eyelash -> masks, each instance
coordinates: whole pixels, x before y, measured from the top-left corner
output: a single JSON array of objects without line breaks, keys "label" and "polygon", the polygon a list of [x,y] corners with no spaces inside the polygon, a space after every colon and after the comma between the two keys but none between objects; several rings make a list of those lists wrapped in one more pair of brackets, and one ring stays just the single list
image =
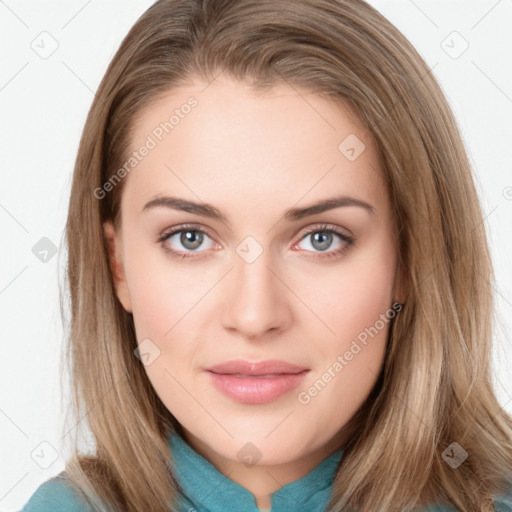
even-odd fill
[{"label": "eyelash", "polygon": [[[355,241],[353,238],[326,224],[322,224],[316,226],[304,233],[298,242],[294,246],[298,244],[308,236],[318,232],[335,234],[340,237],[345,244],[341,248],[326,252],[318,252],[313,258],[327,259],[339,257],[349,250]],[[180,252],[169,248],[165,243],[172,235],[185,231],[191,231],[205,234],[212,239],[215,239],[207,230],[196,224],[184,224],[173,228],[169,231],[161,235],[157,242],[161,244],[165,252],[176,258],[182,259],[194,257],[194,251],[188,252]]]}]

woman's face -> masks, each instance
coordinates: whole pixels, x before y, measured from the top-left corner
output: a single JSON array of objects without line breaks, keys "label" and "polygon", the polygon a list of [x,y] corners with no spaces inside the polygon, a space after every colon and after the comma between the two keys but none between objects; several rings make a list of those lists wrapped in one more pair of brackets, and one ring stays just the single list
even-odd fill
[{"label": "woman's face", "polygon": [[[397,258],[389,198],[375,144],[351,111],[313,94],[283,85],[255,95],[246,85],[220,77],[209,85],[197,82],[175,90],[151,105],[138,119],[133,132],[131,169],[125,178],[121,204],[122,228],[115,234],[109,222],[104,227],[116,259],[116,292],[125,309],[132,313],[144,368],[158,396],[183,427],[190,442],[200,450],[233,461],[249,457],[260,464],[282,464],[319,454],[318,461],[336,449],[343,440],[343,428],[370,393],[382,365],[394,299],[401,300],[394,287]],[[279,360],[307,369],[296,377],[215,377],[205,369],[234,359],[252,362]],[[221,391],[213,381],[236,388],[252,388],[236,395]],[[344,197],[349,199],[329,205],[326,201]]]}]

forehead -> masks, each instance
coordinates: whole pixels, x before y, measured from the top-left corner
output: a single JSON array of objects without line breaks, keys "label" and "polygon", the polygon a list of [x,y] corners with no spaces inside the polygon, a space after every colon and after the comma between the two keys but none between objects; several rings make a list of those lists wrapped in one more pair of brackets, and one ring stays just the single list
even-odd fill
[{"label": "forehead", "polygon": [[156,100],[139,115],[132,126],[131,151],[138,153],[134,166],[127,176],[121,206],[140,212],[146,202],[158,195],[178,195],[215,204],[226,203],[252,214],[273,208],[276,203],[291,206],[301,201],[306,204],[321,198],[343,193],[374,203],[377,210],[385,208],[386,194],[382,194],[384,184],[378,153],[371,135],[348,106],[282,83],[264,92],[255,92],[246,84],[223,78],[210,83],[194,82],[170,91]]}]

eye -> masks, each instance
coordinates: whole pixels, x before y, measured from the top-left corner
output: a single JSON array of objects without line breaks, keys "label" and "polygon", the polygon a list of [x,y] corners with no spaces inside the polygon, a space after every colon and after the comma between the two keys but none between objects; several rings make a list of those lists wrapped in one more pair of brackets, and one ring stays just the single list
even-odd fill
[{"label": "eye", "polygon": [[[199,225],[193,224],[188,224],[174,227],[162,235],[157,241],[161,244],[164,250],[172,256],[178,258],[183,259],[196,256],[194,253],[200,253],[214,247],[216,243],[207,231]],[[330,258],[339,257],[346,252],[354,243],[354,239],[340,231],[339,228],[323,224],[315,226],[301,236],[300,241],[292,246],[292,250],[296,250],[303,241],[309,240],[311,248],[304,251],[316,253],[311,257],[324,258]],[[337,237],[340,241],[338,247],[333,250],[327,251]],[[202,246],[204,250],[197,250],[201,248]]]},{"label": "eye", "polygon": [[[161,236],[157,242],[160,242],[165,251],[176,257],[183,259],[192,256],[194,252],[205,252],[203,251],[198,251],[199,248],[205,245],[205,241],[209,240],[213,243],[212,239],[206,231],[197,225],[183,225],[175,227]],[[177,250],[170,247],[169,245],[178,246]],[[207,249],[212,247],[206,247]]]},{"label": "eye", "polygon": [[[324,224],[325,225],[316,226],[305,233],[298,244],[294,244],[293,249],[299,246],[300,242],[309,240],[309,244],[313,251],[306,249],[310,252],[317,252],[312,257],[329,258],[338,257],[345,253],[354,243],[354,239],[340,231],[338,228],[328,226]],[[336,238],[342,240],[334,250],[328,251]]]}]

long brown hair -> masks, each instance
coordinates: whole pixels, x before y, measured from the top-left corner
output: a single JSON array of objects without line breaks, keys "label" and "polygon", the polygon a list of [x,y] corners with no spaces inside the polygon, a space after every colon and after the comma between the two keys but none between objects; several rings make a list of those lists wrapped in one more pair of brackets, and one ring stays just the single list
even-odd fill
[{"label": "long brown hair", "polygon": [[[161,511],[177,508],[179,488],[174,476],[167,438],[181,427],[157,396],[134,352],[137,345],[132,315],[125,311],[116,297],[102,225],[108,218],[120,225],[120,199],[125,178],[99,199],[97,190],[114,177],[128,157],[136,117],[158,97],[196,77],[209,83],[221,72],[262,91],[283,80],[298,90],[307,90],[352,106],[377,143],[392,202],[397,233],[400,275],[408,282],[404,307],[394,322],[381,374],[372,394],[346,427],[352,434],[341,461],[328,510],[389,511],[409,510],[423,503],[445,502],[465,511],[493,511],[491,500],[512,478],[512,418],[503,411],[493,391],[490,359],[494,309],[491,287],[494,277],[481,211],[469,163],[455,119],[431,70],[406,38],[381,14],[362,0],[158,0],[136,21],[109,65],[87,117],[76,160],[66,230],[69,290],[71,303],[68,352],[73,388],[73,406],[79,427],[87,423],[94,439],[94,454],[81,453],[77,446],[65,469],[69,479],[98,510]],[[442,454],[455,442],[467,452],[468,458],[455,470]]]}]

